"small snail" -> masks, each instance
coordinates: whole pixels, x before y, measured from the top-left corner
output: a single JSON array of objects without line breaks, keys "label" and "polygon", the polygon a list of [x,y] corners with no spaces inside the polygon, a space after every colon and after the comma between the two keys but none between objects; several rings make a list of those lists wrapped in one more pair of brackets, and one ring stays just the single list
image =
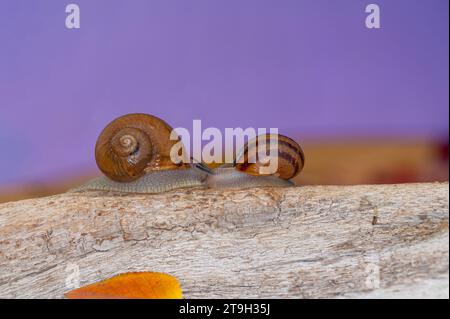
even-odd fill
[{"label": "small snail", "polygon": [[[267,186],[290,186],[294,184],[289,180],[296,176],[302,169],[304,165],[304,155],[302,150],[296,142],[286,136],[270,134],[250,141],[243,148],[232,165],[223,165],[215,169],[211,169],[203,163],[187,163],[183,161],[177,164],[171,160],[170,154],[172,147],[181,139],[170,140],[172,128],[164,121],[154,116],[145,114],[129,114],[118,118],[107,125],[101,133],[97,141],[95,149],[95,158],[98,166],[104,176],[91,180],[76,190],[101,190],[136,193],[159,193],[178,188],[201,186],[216,188],[236,187],[241,188]],[[254,151],[259,147],[258,143],[268,146],[267,151],[275,147],[278,167],[272,172],[263,169],[270,164],[272,153],[265,157],[265,163],[260,159],[260,154]]]}]

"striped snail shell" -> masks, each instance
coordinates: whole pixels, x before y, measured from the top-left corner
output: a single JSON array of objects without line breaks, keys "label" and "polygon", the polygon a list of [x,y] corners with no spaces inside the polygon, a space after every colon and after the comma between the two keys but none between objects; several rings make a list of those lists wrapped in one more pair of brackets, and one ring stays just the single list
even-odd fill
[{"label": "striped snail shell", "polygon": [[170,136],[172,129],[166,122],[154,116],[150,115],[137,113],[124,115],[114,120],[105,127],[99,136],[95,148],[95,156],[96,162],[99,168],[109,179],[120,182],[129,182],[137,179],[148,172],[159,170],[186,168],[186,163],[174,164],[170,158],[170,151],[173,145],[180,140],[170,140]]},{"label": "striped snail shell", "polygon": [[[305,160],[304,154],[299,144],[290,138],[279,134],[268,134],[261,135],[249,141],[244,147],[236,158],[235,167],[238,170],[251,175],[278,175],[279,178],[287,180],[291,179],[300,173],[304,166]],[[273,155],[277,157],[277,166],[275,170],[264,171],[273,159]],[[264,160],[261,158],[260,154],[263,154]]]}]

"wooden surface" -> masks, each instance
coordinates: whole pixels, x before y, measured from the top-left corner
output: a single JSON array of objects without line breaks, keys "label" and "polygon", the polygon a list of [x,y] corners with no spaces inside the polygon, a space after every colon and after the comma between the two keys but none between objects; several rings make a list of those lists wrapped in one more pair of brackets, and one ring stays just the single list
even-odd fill
[{"label": "wooden surface", "polygon": [[284,188],[265,188],[227,191],[195,189],[180,190],[158,195],[128,195],[98,192],[68,193],[42,198],[0,204],[0,298],[60,298],[76,284],[86,285],[123,272],[136,271],[151,271],[164,272],[177,277],[181,284],[184,297],[227,298],[276,297],[291,298],[432,297],[449,298],[449,235],[448,231],[449,183],[422,184],[351,186],[315,186]]}]

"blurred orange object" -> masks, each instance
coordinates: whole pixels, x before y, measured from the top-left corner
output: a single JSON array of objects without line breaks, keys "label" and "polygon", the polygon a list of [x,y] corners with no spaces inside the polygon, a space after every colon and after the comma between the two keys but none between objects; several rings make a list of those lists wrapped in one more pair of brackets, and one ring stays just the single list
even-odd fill
[{"label": "blurred orange object", "polygon": [[115,276],[111,278],[70,291],[65,294],[65,297],[69,299],[182,299],[182,291],[178,281],[176,278],[167,274],[154,272],[136,272],[134,273],[126,273]]},{"label": "blurred orange object", "polygon": [[316,184],[329,185],[383,184],[425,182],[448,181],[448,140],[440,141],[421,139],[392,138],[388,139],[319,140],[306,142],[301,144],[306,155],[305,168],[294,180],[300,185],[312,185]]}]

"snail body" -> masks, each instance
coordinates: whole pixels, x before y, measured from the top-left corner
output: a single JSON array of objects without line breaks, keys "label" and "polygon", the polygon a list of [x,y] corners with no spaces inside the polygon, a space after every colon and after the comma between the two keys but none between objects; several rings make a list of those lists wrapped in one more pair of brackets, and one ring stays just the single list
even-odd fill
[{"label": "snail body", "polygon": [[133,181],[127,182],[120,182],[112,180],[105,176],[103,176],[93,179],[76,190],[99,190],[119,192],[130,193],[160,193],[169,191],[175,189],[180,188],[201,186],[205,185],[208,174],[199,170],[191,169],[186,169],[182,170],[174,170],[156,171],[145,174],[141,177]]},{"label": "snail body", "polygon": [[279,178],[275,176],[267,175],[269,176],[262,176],[250,175],[246,173],[242,172],[238,170],[234,167],[229,167],[223,168],[219,167],[214,170],[214,174],[208,175],[206,181],[206,185],[210,188],[248,188],[255,187],[276,186],[285,187],[295,185],[292,181]]},{"label": "snail body", "polygon": [[[171,160],[171,151],[176,143],[181,143],[179,138],[171,139],[172,129],[167,123],[156,117],[145,114],[129,114],[118,118],[107,125],[100,135],[96,143],[95,154],[97,165],[104,175],[88,182],[75,190],[99,190],[132,193],[159,193],[186,187],[233,188],[241,188],[271,186],[280,186],[284,187],[294,185],[290,179],[296,176],[304,166],[304,155],[299,145],[291,139],[282,135],[269,134],[261,139],[256,139],[248,142],[238,156],[233,166],[225,165],[212,170],[204,164],[200,163],[193,164],[182,161],[175,163]],[[267,162],[263,162],[253,150],[258,147],[258,143],[267,144],[269,150],[276,145],[277,168],[273,171],[267,171]]]}]

